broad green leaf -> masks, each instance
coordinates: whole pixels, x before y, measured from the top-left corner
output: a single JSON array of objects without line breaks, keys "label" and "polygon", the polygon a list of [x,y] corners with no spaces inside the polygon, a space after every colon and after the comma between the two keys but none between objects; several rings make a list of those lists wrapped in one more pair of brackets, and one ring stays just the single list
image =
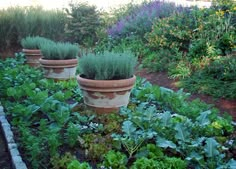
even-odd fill
[{"label": "broad green leaf", "polygon": [[227,163],[228,167],[234,169],[232,168],[236,168],[236,160],[232,159]]},{"label": "broad green leaf", "polygon": [[168,111],[166,111],[162,114],[161,119],[161,124],[164,126],[168,126],[170,123],[171,117],[171,113]]},{"label": "broad green leaf", "polygon": [[210,122],[209,118],[208,120],[208,115],[211,114],[211,111],[209,110],[206,111],[201,113],[196,119],[199,123],[200,125],[205,126],[203,125],[208,125]]},{"label": "broad green leaf", "polygon": [[128,135],[126,136],[131,136],[134,131],[135,133],[136,129],[131,121],[124,121],[122,127],[122,131],[126,133]]},{"label": "broad green leaf", "polygon": [[207,157],[213,157],[219,154],[219,151],[217,150],[217,146],[220,144],[218,143],[217,142],[214,138],[207,138],[206,140],[206,144],[204,148],[204,150],[206,154]]},{"label": "broad green leaf", "polygon": [[160,147],[165,148],[169,148],[167,147],[174,149],[176,149],[176,144],[175,144],[171,141],[167,140],[163,138],[160,137],[156,139],[156,144]]},{"label": "broad green leaf", "polygon": [[175,129],[177,132],[175,136],[175,138],[184,142],[187,142],[189,138],[190,132],[189,134],[188,128],[183,125],[182,123],[178,123],[177,125],[176,123]]},{"label": "broad green leaf", "polygon": [[203,156],[196,152],[191,152],[190,155],[185,159],[189,161],[191,160],[195,160],[194,159],[198,161],[199,161],[204,158],[203,157]]}]

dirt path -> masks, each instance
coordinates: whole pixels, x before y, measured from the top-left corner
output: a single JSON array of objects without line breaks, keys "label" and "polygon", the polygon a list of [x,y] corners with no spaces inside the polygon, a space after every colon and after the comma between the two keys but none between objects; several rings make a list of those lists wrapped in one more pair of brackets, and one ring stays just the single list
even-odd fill
[{"label": "dirt path", "polygon": [[0,169],[11,169],[12,167],[11,168],[11,163],[8,151],[7,150],[6,144],[5,143],[3,134],[1,128],[0,130]]},{"label": "dirt path", "polygon": [[[236,122],[236,100],[217,99],[215,99],[212,97],[207,95],[201,94],[191,94],[191,95],[190,99],[192,100],[198,98],[199,98],[203,101],[209,104],[214,104],[222,113],[225,112],[229,113],[234,119]],[[144,69],[137,71],[137,75],[138,75],[144,78],[145,78],[153,84],[157,84],[157,85],[172,89],[176,91],[178,89],[175,84],[176,84],[177,81],[172,79],[169,79],[167,74],[166,72],[152,73],[147,73],[149,72],[145,69]]]}]

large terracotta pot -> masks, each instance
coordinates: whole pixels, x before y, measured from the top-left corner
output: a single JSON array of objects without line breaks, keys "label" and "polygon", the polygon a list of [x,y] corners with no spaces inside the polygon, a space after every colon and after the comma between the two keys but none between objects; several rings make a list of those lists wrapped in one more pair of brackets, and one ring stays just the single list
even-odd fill
[{"label": "large terracotta pot", "polygon": [[76,69],[78,62],[78,60],[77,59],[59,60],[52,60],[40,59],[39,61],[44,70],[44,77],[49,78],[51,78],[57,80],[66,80],[71,78],[75,78]]},{"label": "large terracotta pot", "polygon": [[39,49],[24,49],[21,51],[25,54],[26,60],[26,62],[29,66],[37,68],[41,66],[40,65],[39,59],[42,57],[41,52]]},{"label": "large terracotta pot", "polygon": [[81,88],[84,100],[84,103],[88,106],[94,109],[96,112],[101,113],[105,113],[114,112],[118,111],[121,106],[127,106],[129,102],[130,91],[134,85],[136,78],[136,76],[131,77],[133,78],[118,80],[95,80],[87,79],[80,76],[82,75],[78,75],[77,78],[78,83],[80,88]]}]

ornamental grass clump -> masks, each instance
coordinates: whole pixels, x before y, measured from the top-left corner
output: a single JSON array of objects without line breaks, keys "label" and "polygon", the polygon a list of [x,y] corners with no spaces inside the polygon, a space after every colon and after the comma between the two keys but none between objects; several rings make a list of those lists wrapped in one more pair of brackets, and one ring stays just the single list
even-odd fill
[{"label": "ornamental grass clump", "polygon": [[82,57],[79,62],[79,70],[81,74],[84,78],[90,79],[101,80],[113,80],[126,79],[130,78],[134,75],[134,71],[137,61],[133,54],[129,52],[119,53],[107,52],[107,51],[101,54],[91,54],[91,53],[87,55]]},{"label": "ornamental grass clump", "polygon": [[50,43],[54,42],[49,39],[43,37],[37,36],[27,36],[27,37],[22,39],[21,42],[21,46],[25,49],[40,49],[40,46],[45,43]]},{"label": "ornamental grass clump", "polygon": [[58,42],[60,43],[53,43],[49,42],[44,44],[40,48],[43,55],[43,59],[54,60],[62,60],[75,59],[78,54],[79,50],[79,47],[77,45],[66,42],[67,43]]}]

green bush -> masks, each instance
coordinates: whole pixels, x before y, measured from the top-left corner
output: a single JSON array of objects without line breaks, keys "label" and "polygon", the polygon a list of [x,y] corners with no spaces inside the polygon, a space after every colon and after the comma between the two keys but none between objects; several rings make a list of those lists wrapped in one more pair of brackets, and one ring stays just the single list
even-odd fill
[{"label": "green bush", "polygon": [[43,55],[43,59],[56,60],[73,59],[75,59],[78,54],[79,50],[78,46],[67,42],[68,43],[60,43],[62,42],[56,43],[52,42],[48,42],[43,44],[42,44],[40,49]]},{"label": "green bush", "polygon": [[63,11],[55,10],[45,10],[41,7],[22,7],[16,6],[18,7],[12,7],[5,9],[0,10],[0,28],[1,26],[0,33],[0,42],[1,50],[20,48],[20,43],[21,39],[30,36],[42,36],[54,40],[63,40],[65,36],[64,31],[64,27],[66,23],[66,16]]},{"label": "green bush", "polygon": [[99,29],[100,25],[100,21],[99,14],[97,11],[95,6],[91,6],[85,3],[72,4],[71,2],[70,7],[70,9],[66,9],[67,15],[68,15],[67,20],[68,18],[69,22],[66,28],[66,31],[68,39],[72,42],[79,43],[79,44],[84,46],[89,47],[93,46],[96,42],[98,38],[96,33]]},{"label": "green bush", "polygon": [[51,40],[41,37],[37,36],[33,37],[29,36],[27,37],[22,39],[21,42],[21,46],[26,49],[40,49],[41,45],[45,43],[52,42]]},{"label": "green bush", "polygon": [[186,78],[181,81],[180,86],[186,88],[188,91],[202,93],[214,96],[215,97],[221,97],[235,99],[236,97],[236,59],[233,57],[221,57],[211,62],[202,69],[195,71],[191,76],[191,77]]},{"label": "green bush", "polygon": [[84,77],[89,79],[104,80],[125,79],[132,77],[134,73],[134,69],[137,62],[135,57],[134,57],[132,53],[128,52],[120,53],[107,52],[107,50],[105,53],[99,54],[96,55],[91,53],[86,56],[84,56],[80,59],[79,64],[79,68],[80,72]]}]

